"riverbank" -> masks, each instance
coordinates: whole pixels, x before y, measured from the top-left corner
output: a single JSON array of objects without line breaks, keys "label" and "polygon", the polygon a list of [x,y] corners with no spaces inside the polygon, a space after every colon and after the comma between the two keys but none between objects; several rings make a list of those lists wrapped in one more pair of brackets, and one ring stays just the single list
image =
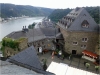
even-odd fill
[{"label": "riverbank", "polygon": [[29,25],[35,23],[33,22],[37,23],[42,21],[44,17],[30,17],[28,18],[23,18],[9,21],[5,23],[0,23],[0,41],[1,41],[3,37],[4,37],[10,33],[14,31],[17,31],[22,30],[23,26],[26,26],[27,29]]},{"label": "riverbank", "polygon": [[0,23],[3,23],[8,22],[14,20],[25,18],[31,18],[28,16],[24,16],[22,17],[17,17],[5,18],[1,18]]}]

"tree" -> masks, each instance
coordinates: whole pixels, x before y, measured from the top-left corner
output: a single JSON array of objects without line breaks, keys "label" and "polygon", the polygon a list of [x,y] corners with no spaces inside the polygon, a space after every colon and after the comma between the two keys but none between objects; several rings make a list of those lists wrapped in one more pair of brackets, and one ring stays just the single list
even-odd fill
[{"label": "tree", "polygon": [[87,63],[85,65],[87,69],[91,66],[89,65],[91,64]]},{"label": "tree", "polygon": [[42,62],[43,60],[43,70],[46,71],[47,67],[47,63],[46,65],[47,61],[47,59],[43,59]]},{"label": "tree", "polygon": [[96,73],[99,69],[99,66],[95,66]]}]

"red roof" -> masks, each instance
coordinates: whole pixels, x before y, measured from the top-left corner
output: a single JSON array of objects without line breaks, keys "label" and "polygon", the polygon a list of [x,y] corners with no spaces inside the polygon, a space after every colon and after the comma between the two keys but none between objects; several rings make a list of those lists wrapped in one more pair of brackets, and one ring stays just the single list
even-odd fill
[{"label": "red roof", "polygon": [[95,59],[96,57],[97,59],[98,55],[92,52],[85,50],[81,53],[94,57]]}]

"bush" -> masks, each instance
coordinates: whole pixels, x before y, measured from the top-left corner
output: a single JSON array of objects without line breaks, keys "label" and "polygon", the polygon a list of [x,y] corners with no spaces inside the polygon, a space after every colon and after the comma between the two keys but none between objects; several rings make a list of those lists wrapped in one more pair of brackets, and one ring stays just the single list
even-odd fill
[{"label": "bush", "polygon": [[19,44],[19,42],[10,38],[3,38],[2,43],[3,48],[4,47],[7,46],[5,47],[9,47],[13,49],[14,49],[18,48]]}]

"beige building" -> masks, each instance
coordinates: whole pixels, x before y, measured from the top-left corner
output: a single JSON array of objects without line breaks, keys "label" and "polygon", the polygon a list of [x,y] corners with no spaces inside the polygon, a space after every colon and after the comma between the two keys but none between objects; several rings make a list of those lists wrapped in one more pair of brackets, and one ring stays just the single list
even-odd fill
[{"label": "beige building", "polygon": [[84,50],[87,50],[93,52],[95,52],[95,47],[97,43],[99,33],[98,35],[98,26],[94,20],[84,8],[77,8],[73,10],[69,13],[69,14],[65,16],[60,20],[59,21],[57,24],[60,29],[61,32],[64,38],[65,43],[64,48],[65,46],[65,52],[69,53],[70,54],[82,54],[83,49]]}]

